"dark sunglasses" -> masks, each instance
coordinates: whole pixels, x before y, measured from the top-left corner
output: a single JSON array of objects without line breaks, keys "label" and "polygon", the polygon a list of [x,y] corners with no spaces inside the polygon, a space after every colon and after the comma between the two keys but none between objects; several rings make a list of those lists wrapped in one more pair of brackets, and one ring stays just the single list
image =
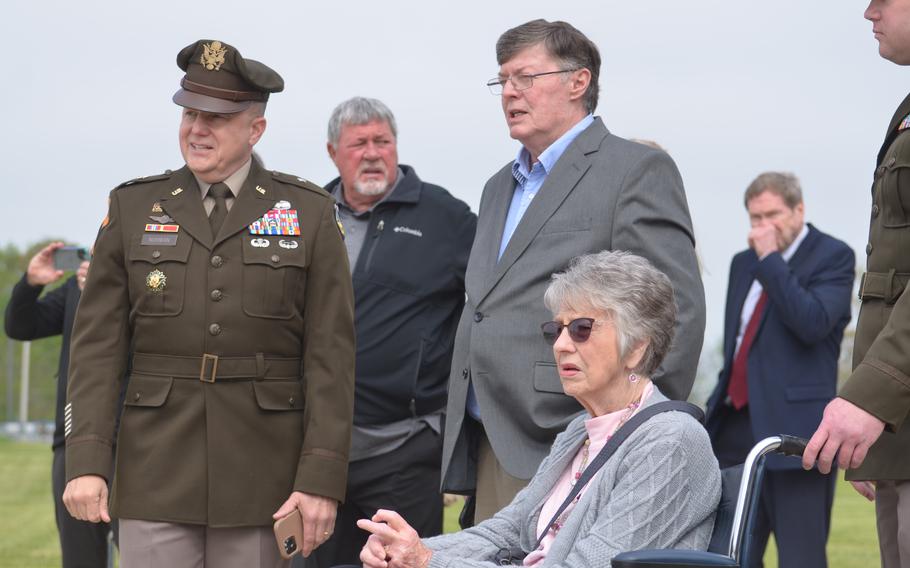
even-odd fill
[{"label": "dark sunglasses", "polygon": [[567,327],[570,338],[577,343],[582,343],[588,340],[592,332],[595,320],[592,318],[578,318],[565,325],[556,321],[551,321],[545,322],[540,326],[545,340],[551,345],[555,344],[561,334],[563,329]]}]

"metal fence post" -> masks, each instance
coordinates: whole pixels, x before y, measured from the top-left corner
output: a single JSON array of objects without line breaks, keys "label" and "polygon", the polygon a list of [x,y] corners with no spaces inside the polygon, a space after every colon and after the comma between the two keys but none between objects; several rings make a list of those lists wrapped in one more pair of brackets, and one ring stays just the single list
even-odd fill
[{"label": "metal fence post", "polygon": [[15,401],[14,400],[14,385],[15,381],[14,376],[14,341],[6,337],[7,352],[6,357],[6,409],[5,420],[9,422],[13,422]]},{"label": "metal fence post", "polygon": [[28,419],[29,383],[30,361],[30,351],[31,341],[26,341],[22,343],[22,353],[20,371],[20,383],[19,418],[21,425],[21,432],[24,433]]}]

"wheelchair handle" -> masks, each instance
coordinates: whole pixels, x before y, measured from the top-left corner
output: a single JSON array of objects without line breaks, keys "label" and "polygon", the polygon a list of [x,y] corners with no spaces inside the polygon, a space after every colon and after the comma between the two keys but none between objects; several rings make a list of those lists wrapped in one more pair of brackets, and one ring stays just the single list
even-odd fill
[{"label": "wheelchair handle", "polygon": [[805,438],[786,435],[779,435],[766,438],[758,442],[749,453],[744,463],[744,467],[735,510],[728,556],[740,561],[740,550],[744,537],[746,515],[754,505],[752,497],[759,475],[764,456],[773,453],[795,456],[801,456],[808,442]]},{"label": "wheelchair handle", "polygon": [[809,441],[808,439],[800,437],[781,434],[780,437],[781,441],[777,452],[784,455],[791,456],[802,456]]}]

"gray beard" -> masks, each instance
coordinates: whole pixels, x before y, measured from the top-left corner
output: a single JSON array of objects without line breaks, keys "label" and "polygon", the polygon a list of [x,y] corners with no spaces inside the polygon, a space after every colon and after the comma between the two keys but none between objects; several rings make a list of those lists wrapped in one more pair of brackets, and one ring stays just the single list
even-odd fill
[{"label": "gray beard", "polygon": [[374,196],[383,194],[388,188],[388,182],[385,180],[372,180],[366,182],[354,181],[353,186],[356,192],[362,195],[369,196]]}]

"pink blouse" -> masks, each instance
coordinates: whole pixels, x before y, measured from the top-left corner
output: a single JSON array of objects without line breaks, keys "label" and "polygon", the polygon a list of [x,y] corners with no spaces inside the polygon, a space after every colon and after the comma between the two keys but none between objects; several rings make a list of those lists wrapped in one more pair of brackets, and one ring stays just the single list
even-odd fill
[{"label": "pink blouse", "polygon": [[[581,466],[585,449],[583,445],[571,463],[563,473],[550,493],[542,507],[538,521],[537,532],[539,536],[572,489],[572,481]],[[594,459],[617,429],[628,409],[623,409],[586,420],[585,425],[590,441],[588,449],[588,464]],[[523,566],[534,566],[544,559],[556,535],[551,527],[544,537],[539,548],[526,556],[523,562]],[[637,412],[654,390],[653,384],[649,383],[644,389]],[[573,500],[564,511],[564,518],[571,514],[577,500]],[[586,487],[579,492],[579,497],[585,493]]]}]

